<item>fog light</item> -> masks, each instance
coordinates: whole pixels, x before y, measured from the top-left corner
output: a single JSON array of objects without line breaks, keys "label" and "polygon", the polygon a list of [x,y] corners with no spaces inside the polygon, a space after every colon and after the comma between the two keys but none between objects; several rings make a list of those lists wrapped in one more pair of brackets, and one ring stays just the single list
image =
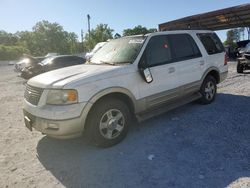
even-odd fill
[{"label": "fog light", "polygon": [[58,124],[54,123],[48,123],[48,129],[51,129],[58,130],[59,128]]}]

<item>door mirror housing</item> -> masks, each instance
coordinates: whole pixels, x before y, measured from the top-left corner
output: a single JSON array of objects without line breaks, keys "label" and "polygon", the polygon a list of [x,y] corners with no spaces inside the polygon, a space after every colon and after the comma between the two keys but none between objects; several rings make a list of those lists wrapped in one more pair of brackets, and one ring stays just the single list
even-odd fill
[{"label": "door mirror housing", "polygon": [[143,70],[143,74],[144,78],[147,83],[151,83],[153,80],[153,78],[149,68],[147,68]]},{"label": "door mirror housing", "polygon": [[140,73],[143,78],[147,83],[151,83],[153,80],[152,73],[151,75],[150,69],[147,64],[146,58],[145,57],[145,53],[144,53],[139,63],[139,69]]}]

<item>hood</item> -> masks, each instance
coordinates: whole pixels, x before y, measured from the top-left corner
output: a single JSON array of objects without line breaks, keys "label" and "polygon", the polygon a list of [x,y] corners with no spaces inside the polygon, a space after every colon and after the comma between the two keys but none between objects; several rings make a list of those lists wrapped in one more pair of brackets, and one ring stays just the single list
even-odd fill
[{"label": "hood", "polygon": [[56,70],[41,74],[32,78],[28,81],[28,84],[35,87],[44,88],[61,88],[65,85],[71,82],[81,79],[81,80],[86,79],[91,77],[92,79],[90,80],[94,81],[93,78],[99,79],[97,75],[101,76],[104,73],[119,69],[124,66],[120,66],[100,65],[75,65],[77,66],[72,66]]}]

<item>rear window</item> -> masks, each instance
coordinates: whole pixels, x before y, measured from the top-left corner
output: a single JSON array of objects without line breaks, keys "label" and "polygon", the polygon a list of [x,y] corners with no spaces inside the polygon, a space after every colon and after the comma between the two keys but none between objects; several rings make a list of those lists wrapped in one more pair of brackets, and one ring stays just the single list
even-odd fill
[{"label": "rear window", "polygon": [[209,55],[220,53],[225,51],[224,47],[217,35],[214,33],[201,33],[197,34],[197,35],[202,43],[206,50]]}]

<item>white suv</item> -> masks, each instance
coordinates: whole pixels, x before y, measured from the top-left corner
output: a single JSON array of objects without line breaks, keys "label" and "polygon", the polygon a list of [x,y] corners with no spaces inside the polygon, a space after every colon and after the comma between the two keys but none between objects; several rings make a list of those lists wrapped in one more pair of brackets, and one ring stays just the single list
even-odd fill
[{"label": "white suv", "polygon": [[89,62],[84,65],[79,65],[65,68],[49,72],[35,77],[29,80],[26,87],[24,105],[24,117],[26,126],[31,130],[33,128],[51,137],[60,138],[69,138],[78,136],[85,132],[87,137],[94,143],[99,146],[106,147],[119,143],[126,135],[131,121],[131,117],[135,116],[140,121],[192,101],[197,100],[204,104],[209,104],[215,99],[216,93],[216,85],[226,78],[228,70],[226,55],[222,44],[216,34],[210,31],[190,31],[177,31],[159,32],[146,35],[125,37],[113,40],[109,42],[94,55]]}]

